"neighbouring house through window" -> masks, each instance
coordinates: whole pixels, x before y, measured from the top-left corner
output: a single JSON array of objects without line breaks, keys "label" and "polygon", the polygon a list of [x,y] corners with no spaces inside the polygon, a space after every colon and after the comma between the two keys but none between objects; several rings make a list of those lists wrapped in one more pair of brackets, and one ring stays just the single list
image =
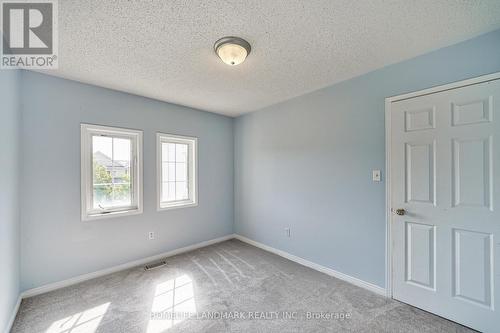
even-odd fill
[{"label": "neighbouring house through window", "polygon": [[82,198],[82,220],[89,220],[108,216],[142,213],[142,131],[133,130],[102,126],[81,124],[81,146]]}]

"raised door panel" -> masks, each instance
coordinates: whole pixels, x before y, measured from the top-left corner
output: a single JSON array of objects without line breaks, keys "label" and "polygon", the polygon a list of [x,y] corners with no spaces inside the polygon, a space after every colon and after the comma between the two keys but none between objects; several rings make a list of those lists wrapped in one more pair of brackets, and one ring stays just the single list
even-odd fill
[{"label": "raised door panel", "polygon": [[405,195],[407,203],[427,203],[435,205],[435,142],[430,143],[406,143],[405,155],[406,165],[405,169],[406,187]]},{"label": "raised door panel", "polygon": [[493,235],[485,233],[458,229],[454,229],[453,232],[453,267],[454,265],[453,280],[454,284],[453,289],[454,297],[472,304],[483,307],[493,308]]},{"label": "raised door panel", "polygon": [[416,110],[405,111],[405,131],[407,132],[431,129],[435,128],[435,106],[423,109]]},{"label": "raised door panel", "polygon": [[410,222],[405,222],[405,242],[406,254],[405,258],[406,278],[407,283],[420,287],[428,289],[435,290],[436,271],[435,267],[436,245],[436,226]]},{"label": "raised door panel", "polygon": [[492,100],[494,98],[490,96],[484,99],[467,101],[457,102],[452,102],[452,125],[457,126],[468,125],[488,122],[492,122]]},{"label": "raised door panel", "polygon": [[460,139],[453,139],[453,153],[452,172],[453,176],[452,189],[452,200],[453,206],[483,207],[488,209],[493,210],[492,201],[492,160],[491,156],[492,152],[492,137],[486,138]]}]

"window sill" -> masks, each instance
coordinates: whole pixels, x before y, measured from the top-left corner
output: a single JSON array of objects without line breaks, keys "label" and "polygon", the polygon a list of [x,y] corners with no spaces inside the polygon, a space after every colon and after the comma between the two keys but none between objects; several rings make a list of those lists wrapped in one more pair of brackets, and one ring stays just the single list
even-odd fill
[{"label": "window sill", "polygon": [[157,208],[157,211],[162,211],[175,209],[184,208],[194,207],[198,206],[198,203],[196,202],[189,201],[187,202],[181,202],[170,204],[159,204]]},{"label": "window sill", "polygon": [[133,209],[121,211],[112,212],[108,213],[92,214],[86,214],[82,215],[82,221],[88,221],[104,219],[109,218],[121,217],[125,216],[141,214],[143,212],[141,207],[136,209]]}]

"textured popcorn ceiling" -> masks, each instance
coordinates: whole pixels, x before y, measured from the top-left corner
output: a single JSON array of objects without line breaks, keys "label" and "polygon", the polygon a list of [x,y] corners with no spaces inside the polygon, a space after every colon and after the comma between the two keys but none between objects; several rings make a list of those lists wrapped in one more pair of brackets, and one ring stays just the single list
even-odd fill
[{"label": "textured popcorn ceiling", "polygon": [[[59,70],[45,73],[227,115],[235,116],[267,106],[420,54],[465,40],[500,27],[500,0],[467,1],[453,0],[367,0],[363,1],[343,0],[245,0],[183,1],[155,0],[146,1],[60,0],[59,5]],[[234,67],[224,65],[213,52],[213,42],[226,35],[235,35],[247,39],[252,45],[252,53],[242,65]]]}]

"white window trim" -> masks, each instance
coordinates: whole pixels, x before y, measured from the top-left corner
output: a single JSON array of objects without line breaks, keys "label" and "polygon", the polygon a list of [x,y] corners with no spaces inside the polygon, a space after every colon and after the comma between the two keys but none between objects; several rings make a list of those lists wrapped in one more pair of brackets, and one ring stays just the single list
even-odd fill
[{"label": "white window trim", "polygon": [[[195,137],[190,137],[158,132],[156,141],[157,151],[156,157],[157,161],[157,210],[160,211],[198,206],[198,139]],[[186,200],[168,203],[163,202],[161,201],[162,181],[162,155],[161,142],[174,142],[186,144],[187,140],[192,150],[189,155],[188,160],[189,190],[190,198]]]},{"label": "white window trim", "polygon": [[[137,130],[113,127],[89,124],[81,124],[81,217],[82,221],[86,221],[140,214],[143,212],[143,154],[142,150],[143,144],[143,131]],[[133,186],[134,191],[133,196],[133,204],[129,207],[125,207],[115,210],[110,210],[100,213],[88,213],[92,204],[92,185],[91,146],[91,135],[100,133],[126,137],[135,139],[135,156],[132,157],[135,165],[134,181]]]}]

